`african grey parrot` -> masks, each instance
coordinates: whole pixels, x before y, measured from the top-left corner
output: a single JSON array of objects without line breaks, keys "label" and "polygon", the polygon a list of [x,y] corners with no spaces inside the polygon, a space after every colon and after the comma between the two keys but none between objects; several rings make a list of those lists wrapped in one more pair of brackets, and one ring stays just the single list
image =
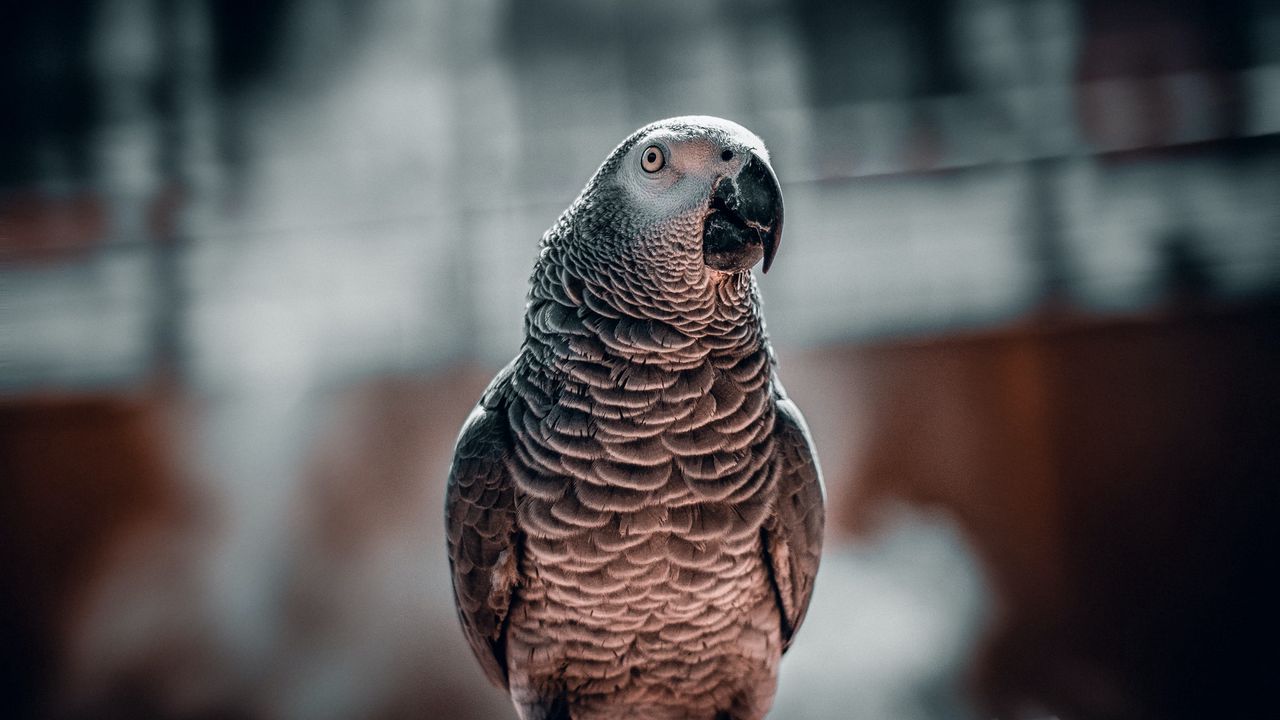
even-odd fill
[{"label": "african grey parrot", "polygon": [[642,127],[618,146],[541,241],[526,307],[525,339],[517,357],[491,382],[460,433],[446,493],[447,545],[457,606],[466,637],[490,680],[509,691],[521,718],[761,718],[772,704],[779,660],[803,621],[818,567],[824,520],[822,479],[806,424],[778,381],[751,268],[760,259],[767,272],[781,237],[783,207],[780,188],[760,138],[735,123],[712,117],[679,117]]}]

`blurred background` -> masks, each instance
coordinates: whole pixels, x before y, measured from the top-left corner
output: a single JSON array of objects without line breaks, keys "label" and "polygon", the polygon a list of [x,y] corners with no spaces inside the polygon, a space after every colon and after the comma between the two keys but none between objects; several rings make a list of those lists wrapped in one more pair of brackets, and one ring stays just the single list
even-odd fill
[{"label": "blurred background", "polygon": [[0,700],[12,718],[514,718],[504,696],[486,685],[457,628],[444,558],[441,500],[453,439],[484,384],[519,348],[524,294],[538,239],[611,149],[635,127],[672,114],[715,114],[741,122],[767,141],[787,198],[787,241],[761,287],[784,381],[811,421],[828,480],[830,537],[810,617],[784,667],[774,718],[1263,718],[1280,668],[1275,629],[1280,367],[1280,3],[1273,0],[923,0],[683,2],[444,0],[105,1],[6,4],[0,15]]}]

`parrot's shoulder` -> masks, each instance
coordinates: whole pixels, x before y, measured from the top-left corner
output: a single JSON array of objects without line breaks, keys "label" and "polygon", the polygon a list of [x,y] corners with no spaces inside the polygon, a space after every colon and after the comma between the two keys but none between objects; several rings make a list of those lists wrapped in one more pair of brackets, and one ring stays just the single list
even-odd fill
[{"label": "parrot's shoulder", "polygon": [[514,364],[510,364],[499,372],[482,393],[481,398],[464,422],[455,446],[454,459],[449,478],[451,488],[478,480],[489,486],[510,484],[504,464],[511,445],[511,435],[507,411],[509,386]]},{"label": "parrot's shoulder", "polygon": [[775,378],[773,384],[773,398],[776,411],[775,434],[794,470],[803,470],[802,474],[808,482],[815,483],[825,498],[821,469],[818,463],[812,435],[802,412]]},{"label": "parrot's shoulder", "polygon": [[455,464],[464,459],[484,459],[499,460],[508,443],[509,433],[507,429],[506,390],[510,383],[512,365],[508,365],[492,380],[463,424],[455,448]]},{"label": "parrot's shoulder", "polygon": [[500,409],[507,403],[510,393],[512,381],[515,372],[518,359],[514,359],[499,371],[482,392],[478,407],[488,411],[494,411]]}]

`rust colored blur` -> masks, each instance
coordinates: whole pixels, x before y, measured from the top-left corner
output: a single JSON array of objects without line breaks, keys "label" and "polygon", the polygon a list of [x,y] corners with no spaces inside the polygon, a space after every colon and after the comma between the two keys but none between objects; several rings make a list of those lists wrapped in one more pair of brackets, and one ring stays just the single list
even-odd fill
[{"label": "rust colored blur", "polygon": [[88,253],[105,236],[107,209],[101,198],[88,192],[64,196],[27,192],[0,195],[0,225],[6,229],[0,236],[0,249],[5,255],[7,262],[21,261],[29,263],[66,261]]},{"label": "rust colored blur", "polygon": [[915,343],[899,342],[849,349],[837,360],[854,369],[844,390],[866,416],[857,423],[873,430],[845,478],[831,479],[851,486],[833,510],[835,522],[855,531],[871,528],[888,502],[941,509],[957,517],[986,567],[997,602],[997,620],[974,667],[973,682],[980,698],[1001,718],[1054,714],[1064,718],[1155,718],[1258,717],[1274,672],[1274,629],[1277,472],[1280,467],[1280,311],[1272,306],[1109,320],[1061,319]]},{"label": "rust colored blur", "polygon": [[125,395],[100,394],[37,396],[0,400],[0,471],[7,499],[0,507],[0,661],[10,678],[0,697],[9,717],[42,715],[59,678],[67,671],[62,662],[84,600],[116,549],[134,533],[178,520],[184,509],[176,481],[178,467],[170,452],[177,444],[172,434],[176,426],[167,401],[155,393]]}]

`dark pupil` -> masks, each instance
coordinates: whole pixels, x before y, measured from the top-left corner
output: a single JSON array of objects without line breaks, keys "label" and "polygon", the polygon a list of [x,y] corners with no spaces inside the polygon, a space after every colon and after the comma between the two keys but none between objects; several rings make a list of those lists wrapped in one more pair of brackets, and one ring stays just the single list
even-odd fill
[{"label": "dark pupil", "polygon": [[733,157],[732,151],[726,149],[722,152],[721,157],[723,161],[730,161]]},{"label": "dark pupil", "polygon": [[650,151],[647,156],[647,161],[650,163],[656,162],[656,152]]}]

